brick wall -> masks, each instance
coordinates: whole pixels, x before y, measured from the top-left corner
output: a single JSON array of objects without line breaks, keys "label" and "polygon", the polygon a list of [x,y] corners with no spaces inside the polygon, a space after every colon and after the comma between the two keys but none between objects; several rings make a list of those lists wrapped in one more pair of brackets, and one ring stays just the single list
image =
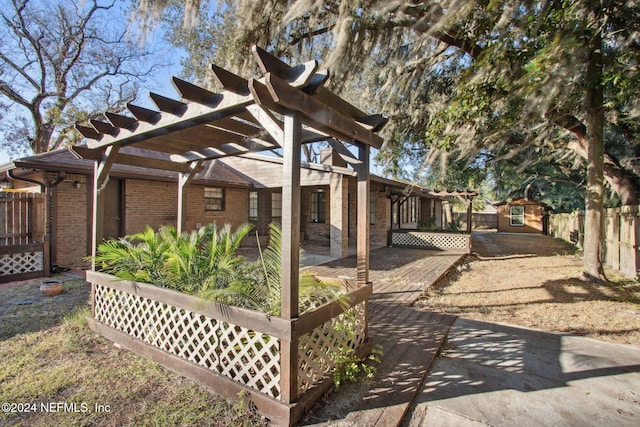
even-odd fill
[{"label": "brick wall", "polygon": [[[178,193],[177,184],[172,183],[137,180],[126,180],[125,189],[126,217],[125,235],[143,231],[147,224],[156,229],[163,225],[176,225],[177,217],[177,201]],[[186,190],[187,203],[186,208],[186,222],[185,231],[195,229],[197,225],[204,225],[215,222],[220,226],[230,222],[233,229],[244,223],[248,222],[248,189],[225,188],[225,196],[224,211],[205,211],[204,196],[205,185],[189,185]]]},{"label": "brick wall", "polygon": [[[88,232],[89,221],[87,208],[89,200],[87,190],[87,177],[83,175],[67,175],[64,181],[57,185],[54,190],[55,216],[55,234],[54,239],[55,250],[53,254],[52,265],[70,268],[86,268],[90,265],[83,258],[90,254],[88,239],[90,239]],[[74,183],[78,183],[81,188],[75,188]]]},{"label": "brick wall", "polygon": [[[370,190],[376,199],[375,204],[375,213],[374,224],[370,224],[370,247],[374,248],[377,247],[386,246],[387,242],[387,230],[389,229],[390,201],[383,192],[384,188],[381,184],[371,183]],[[349,225],[350,233],[349,238],[350,244],[356,244],[357,240],[357,181],[352,178],[349,182]]]},{"label": "brick wall", "polygon": [[173,183],[131,179],[127,179],[124,184],[125,216],[124,234],[127,235],[137,233],[143,231],[148,225],[155,229],[163,225],[171,225],[176,226],[177,210],[177,184]]},{"label": "brick wall", "polygon": [[249,208],[249,189],[225,188],[224,193],[225,197],[224,210],[220,211],[205,211],[204,198],[204,192],[205,186],[199,185],[191,185],[187,190],[186,230],[195,229],[197,224],[204,225],[215,222],[220,227],[228,222],[234,230],[242,224],[248,222]]},{"label": "brick wall", "polygon": [[387,198],[382,185],[372,183],[370,187],[373,195],[375,196],[375,210],[374,223],[370,225],[370,247],[379,247],[387,245],[387,232],[389,228],[390,208],[390,199]]},{"label": "brick wall", "polygon": [[[89,214],[91,198],[87,191],[87,181],[84,175],[69,175],[56,189],[58,197],[56,201],[57,217],[56,235],[57,255],[53,263],[64,267],[81,268],[89,265],[82,259],[89,254],[91,235]],[[177,184],[165,182],[130,179],[126,179],[124,185],[125,214],[123,231],[125,235],[136,233],[144,230],[147,224],[156,229],[163,225],[176,225],[177,211]],[[219,225],[231,222],[233,229],[248,221],[249,190],[241,188],[225,188],[225,207],[223,211],[204,211],[204,185],[190,185],[187,189],[186,230],[194,229],[197,224],[204,225],[215,221]],[[309,193],[316,189],[303,189],[301,196],[301,230],[307,240],[328,240],[330,227],[330,194],[327,194],[327,222],[323,224],[310,223],[310,202]],[[374,224],[370,225],[371,247],[386,246],[389,212],[389,201],[376,185],[372,183],[371,188],[376,197]],[[356,214],[357,210],[356,181],[350,178],[349,183],[350,243],[356,244]],[[269,191],[259,191],[260,229],[262,237],[266,237],[267,225],[270,220],[271,200]],[[74,182],[80,182],[81,189],[75,188]]]}]

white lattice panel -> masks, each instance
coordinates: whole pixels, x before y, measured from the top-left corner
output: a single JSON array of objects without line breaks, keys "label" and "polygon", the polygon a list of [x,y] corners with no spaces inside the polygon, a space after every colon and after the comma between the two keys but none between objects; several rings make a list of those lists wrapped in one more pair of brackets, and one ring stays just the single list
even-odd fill
[{"label": "white lattice panel", "polygon": [[[341,315],[325,323],[299,339],[298,387],[300,394],[312,387],[327,374],[331,372],[335,364],[331,356],[342,349],[347,348],[354,350],[366,340],[365,332],[366,328],[365,302],[357,305]],[[344,331],[348,328],[353,328],[356,334],[350,337]]]},{"label": "white lattice panel", "polygon": [[424,248],[449,249],[466,249],[468,245],[468,236],[462,234],[409,232],[405,233],[392,233],[392,245],[406,246]]},{"label": "white lattice panel", "polygon": [[170,305],[96,284],[95,307],[95,319],[102,323],[167,352],[202,366],[275,398],[280,396],[280,344],[277,338],[219,320],[174,307]]},{"label": "white lattice panel", "polygon": [[5,276],[40,271],[44,270],[43,263],[43,252],[25,252],[27,253],[8,254],[0,256],[0,276]]}]

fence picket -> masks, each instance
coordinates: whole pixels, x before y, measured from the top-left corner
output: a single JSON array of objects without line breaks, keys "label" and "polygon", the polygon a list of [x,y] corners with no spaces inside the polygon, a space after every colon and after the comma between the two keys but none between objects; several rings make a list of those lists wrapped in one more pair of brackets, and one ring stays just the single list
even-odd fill
[{"label": "fence picket", "polygon": [[[48,253],[45,236],[43,232],[45,228],[43,224],[36,226],[40,232],[34,236],[34,225],[33,217],[35,212],[44,210],[44,195],[37,193],[7,192],[0,192],[0,283],[16,280],[47,276],[49,271]],[[36,243],[36,239],[42,240]]]},{"label": "fence picket", "polygon": [[[619,208],[609,208],[603,211],[603,262],[627,277],[637,278],[640,265],[639,238],[640,231],[639,206],[623,206]],[[583,211],[568,213],[552,214],[549,218],[549,230],[548,234],[574,244],[581,248],[583,243],[584,215]]]}]

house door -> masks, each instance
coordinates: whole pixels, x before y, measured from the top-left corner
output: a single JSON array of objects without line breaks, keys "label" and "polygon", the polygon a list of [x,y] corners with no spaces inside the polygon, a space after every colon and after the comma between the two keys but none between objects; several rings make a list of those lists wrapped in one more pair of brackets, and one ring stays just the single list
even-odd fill
[{"label": "house door", "polygon": [[104,239],[123,237],[123,208],[122,197],[123,193],[122,189],[123,185],[123,181],[121,180],[110,179],[107,184],[104,190],[104,207],[103,230],[103,235]]}]

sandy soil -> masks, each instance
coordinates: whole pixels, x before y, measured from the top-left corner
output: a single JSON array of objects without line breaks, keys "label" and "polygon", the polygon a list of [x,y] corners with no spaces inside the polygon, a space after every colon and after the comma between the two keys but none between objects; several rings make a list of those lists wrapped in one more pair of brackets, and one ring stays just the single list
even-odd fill
[{"label": "sandy soil", "polygon": [[581,261],[571,248],[563,242],[547,236],[535,235],[499,234],[494,232],[474,232],[473,252],[458,269],[437,285],[429,289],[416,305],[429,309],[453,313],[465,318],[500,322],[551,331],[568,332],[610,342],[640,345],[640,285],[637,281],[621,278],[611,271],[606,271],[611,284],[604,286],[598,286],[580,281]]}]

